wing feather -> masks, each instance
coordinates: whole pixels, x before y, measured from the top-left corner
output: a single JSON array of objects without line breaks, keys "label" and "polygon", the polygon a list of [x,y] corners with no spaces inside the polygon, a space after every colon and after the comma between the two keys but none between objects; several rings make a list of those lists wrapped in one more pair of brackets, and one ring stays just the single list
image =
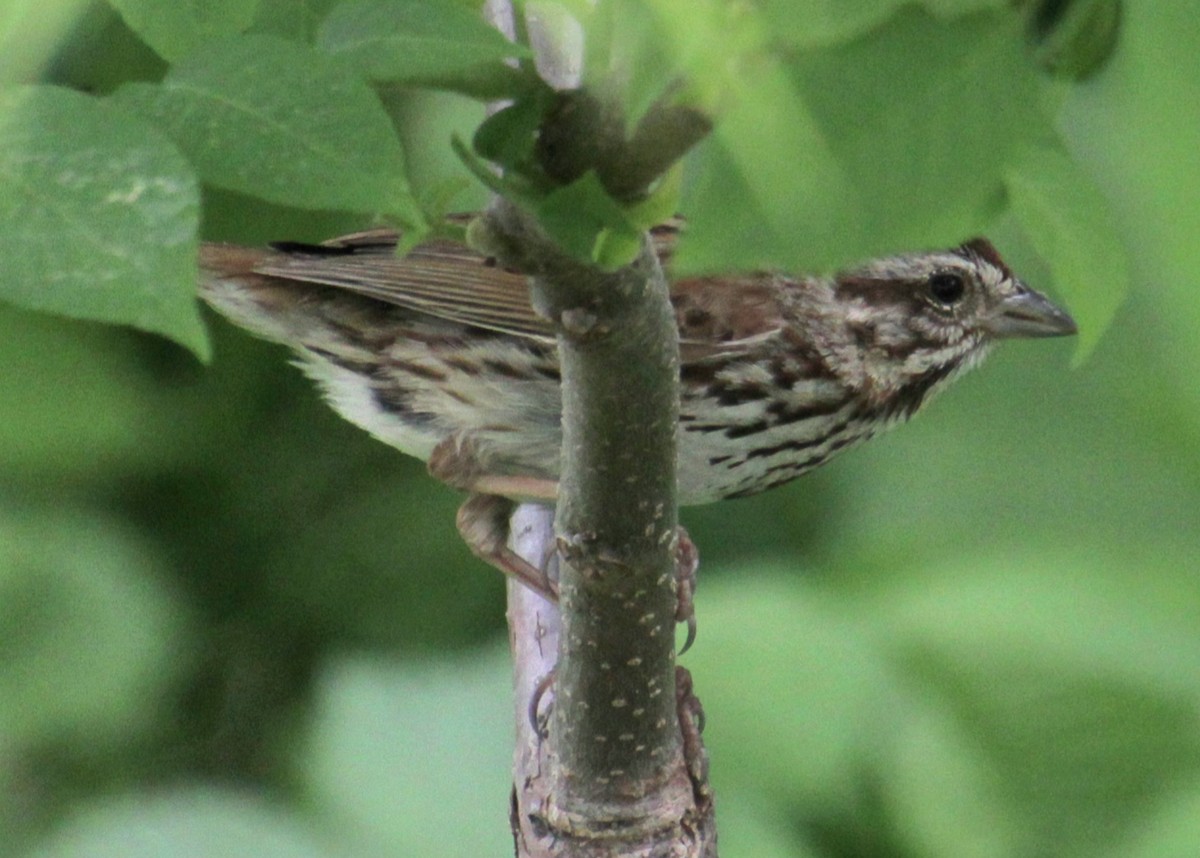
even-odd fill
[{"label": "wing feather", "polygon": [[[312,248],[311,253],[292,245],[284,252],[271,255],[254,269],[257,274],[334,287],[443,319],[510,334],[543,340],[555,338],[551,324],[537,315],[530,304],[526,277],[499,267],[494,261],[455,242],[435,241],[420,245],[404,257],[395,256],[396,235],[382,230],[340,238]],[[321,248],[350,250],[346,253],[322,253]]]},{"label": "wing feather", "polygon": [[[554,342],[555,328],[532,309],[526,275],[500,267],[495,260],[454,241],[436,240],[420,245],[401,258],[394,253],[399,235],[390,230],[373,230],[340,237],[317,245],[280,245],[280,251],[267,256],[253,269],[256,274],[329,286],[446,320],[534,340]],[[712,279],[685,280],[672,284],[672,298],[679,320],[683,361],[731,358],[758,349],[779,336],[785,321],[770,275],[740,275],[737,290]],[[660,258],[666,263],[670,261],[677,231],[673,226],[652,232]]]}]

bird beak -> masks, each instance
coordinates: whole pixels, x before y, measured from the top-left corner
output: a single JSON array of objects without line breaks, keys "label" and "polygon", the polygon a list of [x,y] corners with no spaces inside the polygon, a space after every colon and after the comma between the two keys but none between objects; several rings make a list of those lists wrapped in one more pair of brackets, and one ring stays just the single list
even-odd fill
[{"label": "bird beak", "polygon": [[1039,292],[1027,289],[1005,298],[994,308],[985,326],[994,338],[1024,338],[1072,335],[1077,332],[1076,324],[1070,315]]}]

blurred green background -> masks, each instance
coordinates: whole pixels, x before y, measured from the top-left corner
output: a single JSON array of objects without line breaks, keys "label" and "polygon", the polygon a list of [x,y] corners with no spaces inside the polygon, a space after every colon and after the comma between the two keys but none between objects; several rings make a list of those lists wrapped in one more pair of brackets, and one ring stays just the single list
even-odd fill
[{"label": "blurred green background", "polygon": [[[698,645],[684,657],[706,709],[723,853],[736,856],[1197,856],[1200,852],[1200,213],[1200,21],[1182,5],[1129,2],[1114,59],[1095,79],[1064,92],[1062,135],[1110,200],[1133,260],[1133,291],[1091,358],[1071,369],[1071,342],[1011,343],[908,426],[783,489],[682,514],[701,552]],[[327,410],[281,349],[259,343],[214,318],[215,362],[204,368],[180,348],[144,334],[0,307],[0,856],[510,855],[507,813],[512,716],[500,577],[471,558],[454,533],[455,494]],[[43,77],[101,93],[116,80],[161,75],[161,64],[104,7],[84,5]],[[363,225],[349,216],[299,214],[226,193],[205,192],[206,235],[246,242],[323,237]],[[426,95],[402,103],[414,181],[432,187],[456,169],[441,147],[417,145],[479,121],[474,106]],[[1014,227],[1002,222],[993,234],[1015,268],[1037,285],[1047,274]]]}]

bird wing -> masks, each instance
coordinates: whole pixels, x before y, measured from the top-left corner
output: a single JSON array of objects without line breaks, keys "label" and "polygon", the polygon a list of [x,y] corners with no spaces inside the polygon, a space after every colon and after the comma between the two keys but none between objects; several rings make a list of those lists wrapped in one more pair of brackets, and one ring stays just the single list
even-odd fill
[{"label": "bird wing", "polygon": [[[550,322],[537,314],[530,303],[527,277],[456,241],[436,240],[421,244],[404,256],[396,256],[397,232],[382,229],[350,234],[318,244],[278,243],[274,252],[253,268],[257,274],[329,286],[450,321],[540,341],[554,341],[556,331]],[[684,361],[731,357],[760,347],[784,328],[776,289],[769,288],[769,275],[740,276],[737,289],[730,289],[729,278],[700,278],[672,283],[671,296],[680,326],[681,352]],[[661,260],[669,263],[677,230],[671,228],[651,232]]]},{"label": "bird wing", "polygon": [[276,251],[254,268],[256,273],[286,279],[329,286],[422,313],[463,324],[539,340],[554,340],[554,331],[550,323],[536,314],[530,303],[526,276],[497,266],[496,261],[455,242],[440,240],[423,243],[404,256],[396,256],[397,233],[385,229],[344,236],[316,245],[277,243]]}]

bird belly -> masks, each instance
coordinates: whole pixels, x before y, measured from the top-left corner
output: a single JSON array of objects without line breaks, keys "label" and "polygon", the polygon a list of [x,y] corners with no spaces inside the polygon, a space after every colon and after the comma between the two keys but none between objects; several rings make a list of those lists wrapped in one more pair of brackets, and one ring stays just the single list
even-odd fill
[{"label": "bird belly", "polygon": [[469,442],[473,463],[482,473],[558,479],[561,441],[561,400],[554,360],[531,354],[528,348],[498,341],[465,348],[460,343],[445,353],[429,345],[400,340],[370,367],[339,361],[327,354],[305,353],[300,365],[320,385],[328,402],[339,414],[383,442],[411,456],[427,461],[438,444],[452,437]]},{"label": "bird belly", "polygon": [[[438,444],[451,437],[468,440],[480,472],[558,480],[560,470],[561,402],[557,362],[551,350],[532,356],[528,347],[501,340],[472,346],[455,343],[443,355],[434,347],[401,339],[371,366],[309,350],[301,365],[321,386],[329,403],[339,414],[387,444],[421,460],[428,460]],[[757,493],[796,478],[873,435],[881,423],[866,418],[861,401],[835,382],[812,379],[770,396],[731,404],[727,388],[720,395],[685,395],[681,407],[677,470],[679,503],[688,506]]]}]

